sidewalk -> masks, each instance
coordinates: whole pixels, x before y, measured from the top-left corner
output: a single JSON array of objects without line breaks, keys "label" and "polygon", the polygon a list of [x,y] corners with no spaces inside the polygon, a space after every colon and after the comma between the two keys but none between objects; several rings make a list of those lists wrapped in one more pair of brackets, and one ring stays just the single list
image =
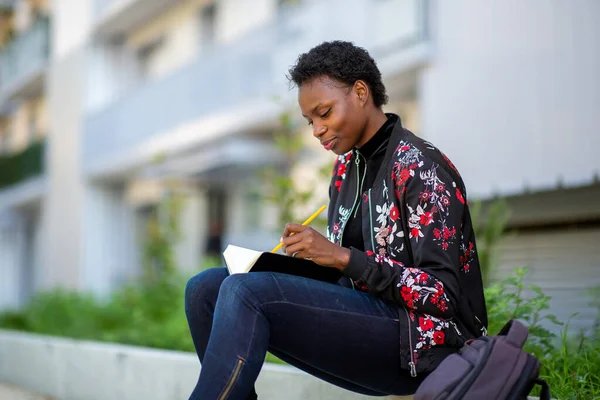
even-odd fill
[{"label": "sidewalk", "polygon": [[53,398],[36,394],[22,390],[12,385],[0,383],[0,400],[55,400]]}]

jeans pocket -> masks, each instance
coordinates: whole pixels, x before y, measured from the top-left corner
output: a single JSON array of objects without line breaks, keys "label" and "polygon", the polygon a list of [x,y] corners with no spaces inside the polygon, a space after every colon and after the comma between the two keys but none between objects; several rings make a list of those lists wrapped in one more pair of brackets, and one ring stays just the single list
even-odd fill
[{"label": "jeans pocket", "polygon": [[219,396],[217,400],[225,400],[228,396],[236,382],[238,378],[244,364],[245,360],[239,356],[235,366],[230,378],[225,387]]}]

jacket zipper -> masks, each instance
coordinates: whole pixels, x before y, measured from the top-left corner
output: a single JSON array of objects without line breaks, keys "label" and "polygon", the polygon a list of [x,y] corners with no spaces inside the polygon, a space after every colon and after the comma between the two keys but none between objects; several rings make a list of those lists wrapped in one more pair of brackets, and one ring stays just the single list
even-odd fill
[{"label": "jacket zipper", "polygon": [[414,357],[412,341],[411,323],[410,316],[408,310],[406,310],[405,309],[408,322],[408,327],[410,354],[410,360],[408,364],[410,369],[410,374],[413,378],[417,376],[416,367],[415,363],[414,362]]},{"label": "jacket zipper", "polygon": [[371,241],[372,251],[375,251],[374,239],[373,232],[372,211],[371,198],[371,189],[369,189],[368,192],[369,215],[370,228],[369,232]]},{"label": "jacket zipper", "polygon": [[[361,154],[356,151],[357,155],[355,162],[358,171],[357,170],[357,191],[353,206],[350,212],[351,214],[354,209],[355,208],[360,197],[360,193],[362,186],[362,184],[366,175],[366,166],[363,174],[362,181],[362,183],[359,175],[360,155]],[[344,223],[341,230],[340,239],[340,246],[342,246],[343,234],[349,218],[344,221],[344,222]],[[355,215],[356,217],[356,212]]]},{"label": "jacket zipper", "polygon": [[[364,169],[362,178],[360,182],[360,185],[358,189],[356,200],[359,200],[362,194],[364,182],[366,175],[367,168],[367,164],[365,162],[365,169]],[[356,218],[358,212],[359,206],[358,208],[359,203],[356,204],[356,209],[354,214],[354,218]],[[360,159],[359,161],[360,155],[361,154],[357,152],[357,167],[359,167]]]},{"label": "jacket zipper", "polygon": [[452,325],[459,336],[462,336],[462,334],[455,323],[452,321],[450,321],[450,325],[451,323]]}]

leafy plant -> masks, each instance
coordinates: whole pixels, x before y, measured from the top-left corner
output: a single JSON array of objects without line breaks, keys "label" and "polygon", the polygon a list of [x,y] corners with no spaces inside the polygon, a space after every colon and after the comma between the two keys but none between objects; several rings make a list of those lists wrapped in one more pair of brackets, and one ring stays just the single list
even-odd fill
[{"label": "leafy plant", "polygon": [[[266,203],[274,206],[278,212],[278,227],[283,227],[286,223],[300,221],[307,217],[298,213],[316,200],[319,196],[313,189],[317,182],[310,182],[309,189],[301,190],[291,174],[297,166],[304,148],[303,133],[292,117],[290,112],[286,111],[280,115],[278,128],[274,133],[274,142],[284,158],[281,164],[263,169],[261,179],[261,190],[258,194]],[[333,168],[332,164],[328,163],[318,168],[317,180],[327,179]],[[322,215],[310,225],[322,228],[326,226],[326,218]]]},{"label": "leafy plant", "polygon": [[471,208],[471,214],[473,225],[476,235],[478,255],[483,279],[484,287],[488,286],[490,282],[491,274],[496,264],[496,253],[498,245],[505,236],[506,226],[511,213],[507,203],[504,199],[497,199],[485,207],[485,216],[484,211],[483,203],[479,201],[474,202]]},{"label": "leafy plant", "polygon": [[530,332],[528,343],[529,350],[537,354],[545,354],[551,350],[553,346],[552,340],[557,336],[543,326],[542,322],[547,321],[551,324],[560,326],[564,325],[555,316],[546,312],[549,308],[550,296],[545,295],[539,286],[525,284],[524,280],[528,272],[527,268],[519,268],[514,271],[514,275],[502,281],[487,288],[485,292],[488,309],[488,318],[490,322],[488,330],[494,336],[509,319],[516,319],[524,321],[528,327]]},{"label": "leafy plant", "polygon": [[[538,286],[525,284],[524,280],[527,274],[527,268],[516,269],[514,275],[486,289],[486,297],[488,304],[489,330],[491,334],[496,334],[505,322],[512,318],[524,321],[530,330],[530,334],[525,349],[535,355],[542,363],[540,376],[550,384],[553,398],[579,400],[600,398],[600,348],[598,341],[597,327],[593,328],[596,334],[591,337],[582,335],[578,338],[569,334],[569,326],[557,320],[554,315],[547,313],[550,299]],[[552,325],[562,326],[560,337],[542,326],[543,320]],[[592,302],[600,314],[600,303],[595,296]],[[596,289],[591,293],[596,294],[600,289]]]}]

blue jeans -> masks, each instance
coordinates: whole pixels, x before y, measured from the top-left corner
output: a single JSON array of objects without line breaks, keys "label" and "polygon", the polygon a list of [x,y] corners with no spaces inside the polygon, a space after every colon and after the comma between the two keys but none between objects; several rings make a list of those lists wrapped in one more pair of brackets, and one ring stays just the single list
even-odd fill
[{"label": "blue jeans", "polygon": [[190,399],[255,399],[254,385],[268,351],[290,364],[330,383],[354,392],[373,396],[413,394],[425,376],[411,377],[408,372],[400,367],[400,341],[397,306],[378,297],[341,286],[285,274],[265,272],[229,275],[224,267],[205,270],[188,281],[185,296],[185,309],[193,341],[202,366],[199,379]]}]

